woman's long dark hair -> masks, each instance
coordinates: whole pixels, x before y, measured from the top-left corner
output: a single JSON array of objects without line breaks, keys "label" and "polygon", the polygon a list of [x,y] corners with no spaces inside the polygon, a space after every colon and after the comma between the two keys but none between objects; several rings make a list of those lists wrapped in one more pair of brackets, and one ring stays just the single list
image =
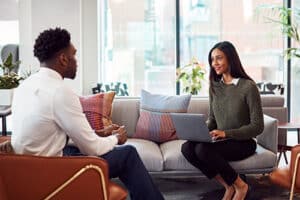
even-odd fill
[{"label": "woman's long dark hair", "polygon": [[212,85],[214,81],[220,81],[222,77],[222,75],[218,75],[215,71],[212,66],[212,60],[211,55],[213,50],[218,49],[224,53],[227,59],[229,65],[229,69],[230,75],[234,78],[243,78],[248,79],[253,81],[253,80],[245,71],[241,63],[240,59],[236,50],[232,43],[231,43],[227,41],[216,43],[210,51],[208,55],[208,59],[210,67],[210,73],[209,77],[210,81],[210,89],[212,89]]}]

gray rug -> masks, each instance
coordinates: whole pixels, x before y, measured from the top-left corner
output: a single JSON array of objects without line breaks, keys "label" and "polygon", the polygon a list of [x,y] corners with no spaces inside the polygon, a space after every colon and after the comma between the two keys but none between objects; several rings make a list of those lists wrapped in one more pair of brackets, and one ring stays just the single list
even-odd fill
[{"label": "gray rug", "polygon": [[[217,200],[222,198],[224,191],[218,183],[213,180],[209,180],[205,177],[201,176],[193,177],[164,177],[154,176],[153,179],[155,183],[159,188],[166,200]],[[289,199],[289,191],[287,190],[272,184],[269,180],[267,176],[251,176],[247,175],[247,181],[250,186],[250,192],[248,196],[247,195],[247,200],[278,200]],[[300,195],[296,195],[293,200],[300,200]],[[122,184],[117,180],[113,180],[119,184]],[[129,200],[131,199],[127,198]]]}]

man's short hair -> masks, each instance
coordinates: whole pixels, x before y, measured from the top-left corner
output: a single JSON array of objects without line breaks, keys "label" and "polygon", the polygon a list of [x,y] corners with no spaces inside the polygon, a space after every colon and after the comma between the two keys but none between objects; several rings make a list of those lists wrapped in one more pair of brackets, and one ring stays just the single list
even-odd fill
[{"label": "man's short hair", "polygon": [[56,53],[61,50],[68,47],[70,44],[70,33],[66,30],[58,27],[54,29],[49,29],[42,32],[40,34],[36,40],[35,39],[34,50],[34,56],[37,57],[40,62],[43,62],[48,60],[52,58],[55,54]]}]

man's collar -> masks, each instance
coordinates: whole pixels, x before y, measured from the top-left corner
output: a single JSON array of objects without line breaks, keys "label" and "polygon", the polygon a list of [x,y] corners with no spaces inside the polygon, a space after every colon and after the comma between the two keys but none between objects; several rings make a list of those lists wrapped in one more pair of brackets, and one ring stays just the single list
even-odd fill
[{"label": "man's collar", "polygon": [[47,75],[52,77],[53,78],[61,80],[63,80],[62,76],[56,71],[50,68],[44,67],[40,67],[40,73],[44,74],[48,74]]}]

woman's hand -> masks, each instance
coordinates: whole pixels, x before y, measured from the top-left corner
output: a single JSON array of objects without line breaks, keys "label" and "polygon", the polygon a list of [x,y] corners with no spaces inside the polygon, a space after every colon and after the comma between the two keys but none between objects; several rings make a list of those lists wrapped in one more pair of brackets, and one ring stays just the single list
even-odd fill
[{"label": "woman's hand", "polygon": [[225,132],[221,130],[212,130],[214,131],[210,131],[210,136],[211,136],[213,140],[222,139],[220,138],[225,138],[226,136]]}]

